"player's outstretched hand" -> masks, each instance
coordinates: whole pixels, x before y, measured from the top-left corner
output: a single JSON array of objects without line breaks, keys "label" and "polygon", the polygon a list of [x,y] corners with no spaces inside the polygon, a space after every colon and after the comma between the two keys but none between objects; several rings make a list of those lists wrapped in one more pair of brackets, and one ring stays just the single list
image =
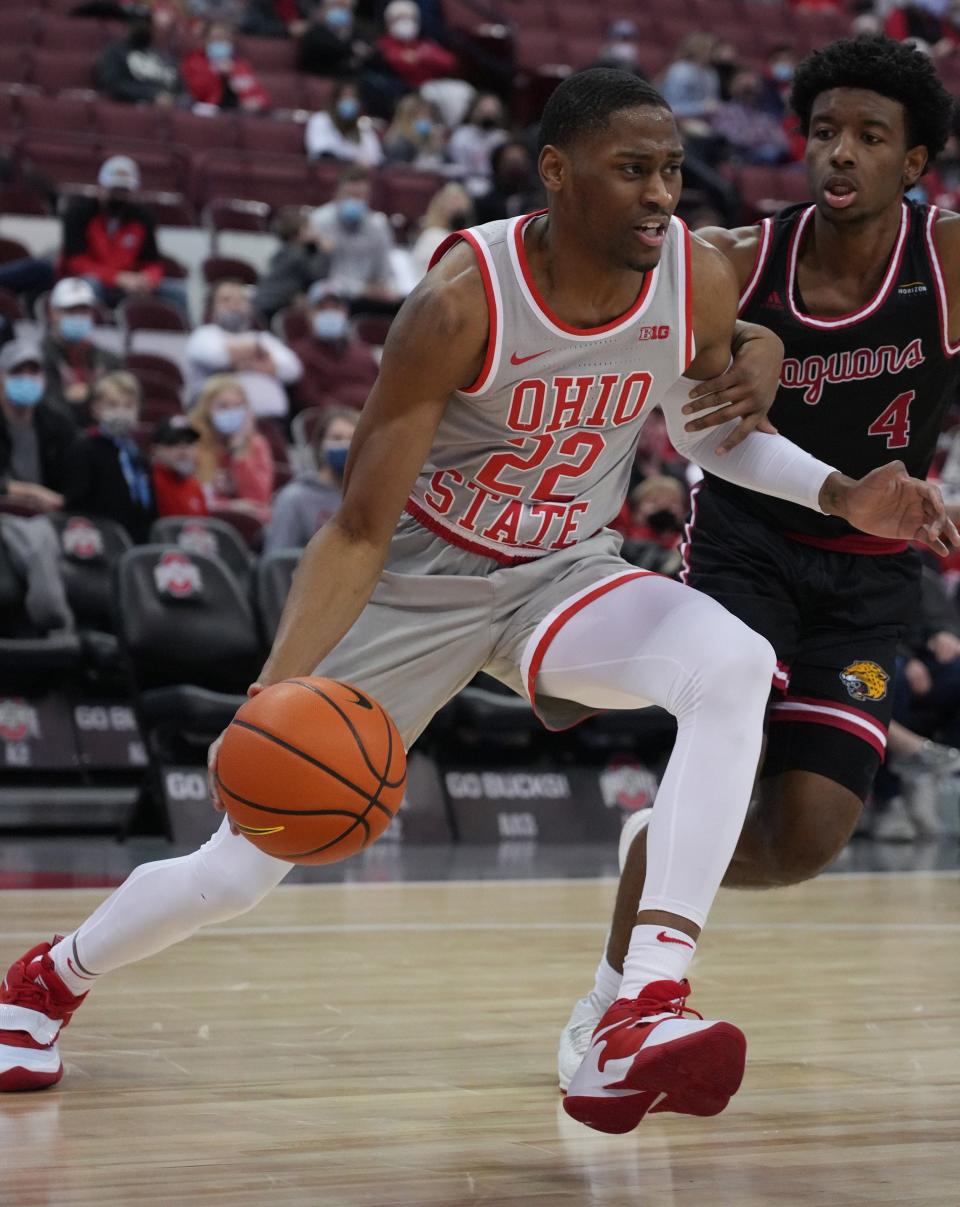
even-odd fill
[{"label": "player's outstretched hand", "polygon": [[874,470],[861,479],[852,480],[839,474],[830,474],[821,492],[821,505],[827,513],[840,515],[856,528],[876,536],[917,541],[942,557],[960,546],[960,534],[948,515],[939,489],[936,485],[910,477],[903,463],[897,460]]},{"label": "player's outstretched hand", "polygon": [[782,354],[782,345],[778,338],[757,338],[752,336],[741,340],[731,365],[723,375],[699,383],[690,393],[690,400],[683,408],[683,414],[693,415],[705,411],[711,412],[686,423],[685,431],[694,432],[725,424],[734,418],[741,422],[728,434],[715,451],[720,456],[735,447],[754,430],[776,435],[777,430],[766,417],[777,392]]},{"label": "player's outstretched hand", "polygon": [[[224,812],[227,805],[220,795],[218,788],[217,769],[217,760],[226,730],[210,744],[207,758],[208,790],[213,806],[217,811]],[[264,684],[257,682],[248,687],[247,696],[252,698],[264,689]],[[230,828],[232,833],[239,835],[238,831],[230,819]]]}]

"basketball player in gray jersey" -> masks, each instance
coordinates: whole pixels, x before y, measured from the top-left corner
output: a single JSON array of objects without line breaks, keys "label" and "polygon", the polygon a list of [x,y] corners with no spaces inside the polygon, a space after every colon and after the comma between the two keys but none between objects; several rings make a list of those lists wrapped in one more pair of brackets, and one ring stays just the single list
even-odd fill
[{"label": "basketball player in gray jersey", "polygon": [[[671,217],[680,193],[682,148],[671,112],[655,90],[628,73],[599,69],[573,76],[559,87],[543,115],[540,171],[551,202],[545,213],[460,233],[407,302],[391,330],[380,373],[354,437],[340,512],[311,540],[300,563],[272,651],[252,691],[313,670],[350,681],[380,699],[410,745],[437,709],[482,669],[524,694],[547,725],[560,728],[597,709],[663,705],[677,717],[678,737],[649,830],[650,869],[626,958],[621,998],[602,1020],[565,1102],[569,1114],[605,1131],[628,1131],[650,1110],[717,1114],[741,1084],[745,1039],[733,1024],[687,1016],[685,972],[744,821],[761,747],[762,722],[775,660],[771,645],[705,595],[622,562],[618,537],[606,527],[619,510],[643,417],[660,404],[676,447],[720,476],[845,519],[874,535],[920,539],[938,551],[960,542],[936,491],[893,465],[855,482],[775,434],[755,431],[720,457],[715,433],[687,433],[682,411],[696,380],[715,378],[728,367],[736,322],[737,284],[726,261]],[[62,1073],[56,1037],[96,977],[252,907],[290,868],[256,850],[225,823],[194,855],[141,867],[67,938],[34,948],[9,969],[0,998],[0,1082],[8,1090],[54,1083]],[[776,342],[755,330],[753,342],[765,344],[775,384],[780,352]],[[215,789],[217,742],[209,756]]]}]

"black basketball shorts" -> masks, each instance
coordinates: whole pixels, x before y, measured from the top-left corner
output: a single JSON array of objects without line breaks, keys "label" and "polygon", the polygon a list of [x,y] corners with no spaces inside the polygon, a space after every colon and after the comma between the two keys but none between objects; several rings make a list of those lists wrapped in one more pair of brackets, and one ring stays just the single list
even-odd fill
[{"label": "black basketball shorts", "polygon": [[919,558],[911,551],[870,556],[815,548],[790,538],[705,485],[696,492],[684,546],[684,582],[709,595],[772,643],[778,659],[768,716],[768,742],[761,778],[793,770],[814,772],[834,780],[865,800],[885,753],[898,646],[919,600]]}]

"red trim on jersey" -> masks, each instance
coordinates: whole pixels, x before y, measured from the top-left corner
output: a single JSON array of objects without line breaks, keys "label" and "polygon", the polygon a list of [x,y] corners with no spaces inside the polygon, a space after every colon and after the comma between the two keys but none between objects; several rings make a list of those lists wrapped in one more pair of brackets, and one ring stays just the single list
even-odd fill
[{"label": "red trim on jersey", "polygon": [[741,294],[738,306],[738,315],[742,313],[751,300],[757,288],[771,251],[773,222],[773,218],[766,218],[761,221],[760,225],[762,229],[760,241],[751,274]]},{"label": "red trim on jersey", "polygon": [[[476,542],[449,529],[410,497],[405,506],[405,512],[426,528],[449,543],[474,554],[478,554],[505,566],[519,565],[539,560],[537,556],[528,557],[503,553]],[[547,550],[539,556],[544,556],[551,551]]]},{"label": "red trim on jersey", "polygon": [[860,710],[833,700],[787,696],[782,702],[772,705],[768,717],[769,722],[784,723],[811,723],[839,729],[861,739],[874,749],[883,760],[885,755],[887,727],[875,718]]},{"label": "red trim on jersey", "polygon": [[450,248],[460,241],[466,242],[473,250],[483,283],[487,306],[489,326],[484,362],[478,375],[470,385],[460,388],[460,392],[467,394],[478,393],[488,382],[494,359],[500,320],[490,271],[478,238],[472,231],[464,229],[448,235],[436,250],[430,260],[428,270],[434,267]]},{"label": "red trim on jersey", "polygon": [[654,269],[645,272],[642,286],[634,302],[627,311],[608,323],[592,328],[577,328],[566,323],[552,311],[537,289],[525,252],[523,233],[527,225],[534,219],[548,211],[540,210],[524,216],[514,227],[514,238],[518,261],[525,282],[532,298],[546,319],[566,333],[573,335],[601,335],[623,324],[639,311],[647,299],[654,274]]},{"label": "red trim on jersey", "polygon": [[697,506],[698,496],[702,486],[702,481],[695,484],[690,490],[690,516],[685,526],[680,547],[681,567],[679,578],[682,583],[687,584],[691,567],[690,562],[690,555],[697,514]]},{"label": "red trim on jersey", "polygon": [[901,222],[898,237],[885,274],[878,291],[872,300],[860,309],[841,316],[822,318],[801,312],[796,305],[795,297],[798,250],[804,232],[817,207],[811,205],[802,213],[796,223],[791,237],[788,254],[786,303],[792,316],[804,325],[822,330],[829,330],[854,325],[873,314],[887,299],[899,274],[911,221],[911,212],[906,204],[902,203]]},{"label": "red trim on jersey", "polygon": [[819,537],[797,532],[786,531],[782,534],[789,539],[802,544],[829,551],[867,555],[887,555],[901,553],[909,548],[909,541],[884,538],[858,532],[835,537]]},{"label": "red trim on jersey", "polygon": [[645,577],[663,577],[654,572],[638,569],[626,572],[621,576],[600,584],[565,607],[561,604],[556,616],[541,635],[531,657],[527,672],[526,686],[531,706],[545,728],[552,729],[537,712],[535,687],[536,677],[541,667],[548,648],[564,625],[575,615],[590,603],[626,582]]},{"label": "red trim on jersey", "polygon": [[779,660],[777,660],[772,676],[773,684],[774,688],[785,693],[789,689],[790,675],[791,671],[789,665]]},{"label": "red trim on jersey", "polygon": [[692,263],[692,241],[689,229],[681,219],[677,219],[681,224],[685,245],[685,277],[684,340],[684,373],[694,359],[695,352],[693,318],[693,286]]},{"label": "red trim on jersey", "polygon": [[937,207],[931,206],[927,217],[926,238],[929,258],[935,284],[935,291],[940,322],[942,347],[946,356],[953,357],[960,351],[960,343],[954,344],[949,339],[949,303],[942,266],[934,237],[934,227],[939,211]]}]

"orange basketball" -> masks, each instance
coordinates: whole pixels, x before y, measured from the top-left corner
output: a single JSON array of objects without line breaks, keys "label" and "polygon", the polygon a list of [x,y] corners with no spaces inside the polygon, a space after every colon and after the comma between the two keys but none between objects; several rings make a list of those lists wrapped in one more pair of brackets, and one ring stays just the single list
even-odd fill
[{"label": "orange basketball", "polygon": [[406,759],[402,741],[392,719],[376,701],[352,686],[321,677],[304,677],[276,683],[245,703],[227,729],[217,759],[219,792],[236,827],[263,852],[295,863],[318,864],[342,861],[374,842],[386,830],[401,803],[406,779]]}]

